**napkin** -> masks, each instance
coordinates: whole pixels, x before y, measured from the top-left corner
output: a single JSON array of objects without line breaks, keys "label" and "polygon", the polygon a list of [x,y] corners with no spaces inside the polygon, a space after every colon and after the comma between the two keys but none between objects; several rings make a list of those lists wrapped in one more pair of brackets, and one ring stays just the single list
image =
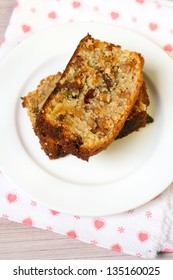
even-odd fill
[{"label": "napkin", "polygon": [[[133,255],[144,258],[157,258],[158,252],[173,252],[173,184],[168,187],[164,192],[146,204],[135,209],[130,209],[123,213],[110,216],[96,217],[87,217],[70,215],[58,212],[43,205],[14,185],[0,171],[0,217],[21,223],[25,225],[37,227],[45,230],[59,233],[71,238],[119,252]],[[101,0],[36,0],[27,1],[23,0],[18,0],[15,6],[8,26],[3,39],[0,50],[0,61],[15,47],[21,42],[33,34],[51,27],[65,23],[87,21],[95,21],[115,24],[118,26],[126,27],[139,33],[153,41],[173,59],[173,8],[168,1],[130,0],[111,0],[107,1]]]}]

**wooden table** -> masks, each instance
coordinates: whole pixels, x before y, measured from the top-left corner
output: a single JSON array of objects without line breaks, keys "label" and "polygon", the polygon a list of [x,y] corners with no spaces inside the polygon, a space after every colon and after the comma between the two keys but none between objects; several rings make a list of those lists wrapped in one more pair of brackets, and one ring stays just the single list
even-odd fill
[{"label": "wooden table", "polygon": [[[107,260],[126,259],[139,259],[132,256],[128,256],[123,254],[118,253],[81,242],[77,240],[70,239],[66,237],[56,233],[50,232],[27,226],[6,220],[0,219],[0,260],[5,259],[64,259],[68,260],[73,259],[103,259]],[[0,0],[0,42],[2,41],[3,35],[8,24],[11,13],[15,3],[15,0]],[[160,254],[158,258],[161,259],[173,259],[173,254]]]}]

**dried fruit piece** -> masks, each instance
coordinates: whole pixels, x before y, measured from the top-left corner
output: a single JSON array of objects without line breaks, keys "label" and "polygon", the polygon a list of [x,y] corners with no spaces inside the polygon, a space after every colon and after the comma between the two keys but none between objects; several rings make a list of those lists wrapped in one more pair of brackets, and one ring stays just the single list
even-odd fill
[{"label": "dried fruit piece", "polygon": [[84,102],[87,103],[85,104],[90,103],[90,99],[94,98],[94,95],[95,89],[90,89],[86,94],[84,97]]}]

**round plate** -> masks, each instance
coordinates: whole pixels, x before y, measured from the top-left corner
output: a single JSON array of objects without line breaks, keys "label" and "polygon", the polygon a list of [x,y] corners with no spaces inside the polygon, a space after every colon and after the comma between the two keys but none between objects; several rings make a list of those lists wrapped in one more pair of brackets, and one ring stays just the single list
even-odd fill
[{"label": "round plate", "polygon": [[[111,25],[99,23],[72,23],[55,27],[34,35],[17,46],[3,62],[0,67],[0,127],[1,131],[0,144],[0,161],[1,171],[15,184],[34,198],[52,209],[66,213],[93,216],[114,214],[134,208],[145,203],[159,194],[171,183],[173,175],[172,168],[173,144],[173,103],[172,92],[173,84],[172,80],[173,64],[171,60],[160,48],[144,37],[129,30]],[[93,37],[119,45],[124,49],[140,52],[145,57],[144,76],[146,81],[151,104],[149,108],[149,114],[154,118],[154,122],[141,130],[111,144],[108,149],[93,157],[87,162],[70,155],[56,160],[49,160],[40,147],[39,142],[32,129],[26,110],[22,108],[20,97],[35,89],[40,80],[46,76],[63,70],[79,42],[89,32]]]}]

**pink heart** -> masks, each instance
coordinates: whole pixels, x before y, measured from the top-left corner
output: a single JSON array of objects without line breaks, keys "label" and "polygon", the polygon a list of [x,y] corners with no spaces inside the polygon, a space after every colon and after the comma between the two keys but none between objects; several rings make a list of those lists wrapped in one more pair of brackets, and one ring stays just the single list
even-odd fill
[{"label": "pink heart", "polygon": [[157,29],[158,27],[159,26],[155,23],[150,23],[149,26],[149,28],[153,31]]},{"label": "pink heart", "polygon": [[79,8],[81,5],[81,3],[77,1],[74,1],[72,4],[74,8]]},{"label": "pink heart", "polygon": [[116,244],[112,245],[111,249],[114,251],[121,252],[123,251],[121,246],[119,244]]},{"label": "pink heart", "polygon": [[16,1],[15,7],[16,9],[19,5],[18,1]]},{"label": "pink heart", "polygon": [[70,238],[76,239],[77,237],[77,235],[75,231],[73,230],[68,232],[67,231],[67,236]]},{"label": "pink heart", "polygon": [[31,8],[31,12],[34,13],[36,12],[36,9],[35,8]]},{"label": "pink heart", "polygon": [[25,32],[25,33],[30,31],[31,29],[32,28],[28,25],[24,25],[26,24],[22,25],[23,32]]},{"label": "pink heart", "polygon": [[98,230],[104,227],[105,226],[105,222],[106,221],[97,219],[95,220],[94,221],[94,225],[97,230]]},{"label": "pink heart", "polygon": [[56,13],[53,11],[49,13],[48,16],[49,18],[54,19],[57,17]]},{"label": "pink heart", "polygon": [[141,232],[139,233],[138,234],[138,239],[142,242],[144,242],[148,240],[149,238],[149,234],[145,232]]},{"label": "pink heart", "polygon": [[168,44],[164,46],[164,50],[167,52],[172,52],[173,50],[173,46],[169,44]]},{"label": "pink heart", "polygon": [[33,225],[33,222],[31,218],[27,218],[22,221],[22,222],[24,225],[31,226]]},{"label": "pink heart", "polygon": [[59,214],[60,213],[54,210],[50,210],[51,214],[54,216]]},{"label": "pink heart", "polygon": [[143,4],[144,2],[144,0],[136,0],[137,3]]},{"label": "pink heart", "polygon": [[99,9],[99,7],[98,6],[94,6],[93,10],[96,11],[100,10]]},{"label": "pink heart", "polygon": [[111,18],[114,20],[118,18],[119,17],[119,13],[117,12],[113,12],[115,11],[111,12]]},{"label": "pink heart", "polygon": [[166,248],[168,247],[164,248],[162,251],[164,252],[171,253],[173,252],[173,248]]},{"label": "pink heart", "polygon": [[13,203],[17,201],[17,195],[13,193],[9,193],[7,196],[7,199],[9,203]]}]

